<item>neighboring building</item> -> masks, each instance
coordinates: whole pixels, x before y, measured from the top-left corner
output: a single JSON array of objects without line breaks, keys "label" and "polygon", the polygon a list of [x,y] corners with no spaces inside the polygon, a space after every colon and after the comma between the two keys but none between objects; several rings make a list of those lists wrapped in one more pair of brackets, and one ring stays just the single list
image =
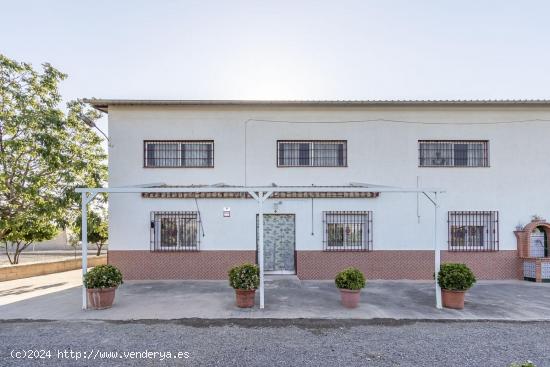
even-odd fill
[{"label": "neighboring building", "polygon": [[[550,263],[546,263],[550,225],[543,220],[531,223],[532,216],[550,217],[550,169],[547,162],[550,155],[550,101],[160,101],[88,100],[96,108],[109,113],[109,187],[117,187],[156,183],[176,186],[224,184],[228,185],[335,186],[356,182],[399,187],[438,187],[444,189],[437,221],[443,261],[466,262],[480,279],[533,278],[550,277]],[[434,270],[433,233],[433,206],[421,194],[377,192],[375,185],[371,193],[309,193],[275,193],[265,204],[265,271],[275,273],[296,273],[300,279],[330,279],[345,266],[358,266],[372,279],[432,279]],[[256,262],[257,225],[256,220],[257,203],[245,193],[174,193],[114,194],[109,196],[109,262],[120,267],[127,279],[224,279],[230,266],[246,261]],[[531,234],[540,248],[529,250]],[[527,232],[513,232],[529,224]]]}]

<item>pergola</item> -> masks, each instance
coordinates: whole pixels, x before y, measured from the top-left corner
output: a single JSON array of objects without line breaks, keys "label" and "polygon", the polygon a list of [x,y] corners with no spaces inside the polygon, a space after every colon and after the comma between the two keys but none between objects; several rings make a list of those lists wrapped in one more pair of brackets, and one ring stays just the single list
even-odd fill
[{"label": "pergola", "polygon": [[[138,194],[147,193],[232,193],[247,193],[258,203],[258,223],[259,227],[258,250],[258,258],[260,273],[260,284],[259,288],[260,302],[260,309],[264,308],[265,304],[264,273],[264,249],[263,226],[263,204],[275,192],[327,192],[336,193],[357,192],[400,193],[423,194],[434,206],[433,241],[435,260],[435,273],[440,267],[440,251],[437,234],[438,194],[445,191],[437,188],[406,188],[355,183],[344,186],[278,186],[274,184],[270,186],[232,186],[223,184],[169,187],[163,184],[154,184],[124,187],[102,188],[76,188],[76,192],[82,195],[81,207],[82,211],[82,237],[81,241],[82,255],[82,274],[85,275],[87,271],[87,206],[99,193],[118,194],[134,193]],[[441,290],[435,278],[435,285],[436,307],[441,309]],[[87,309],[87,293],[83,285],[82,290],[82,309]]]}]

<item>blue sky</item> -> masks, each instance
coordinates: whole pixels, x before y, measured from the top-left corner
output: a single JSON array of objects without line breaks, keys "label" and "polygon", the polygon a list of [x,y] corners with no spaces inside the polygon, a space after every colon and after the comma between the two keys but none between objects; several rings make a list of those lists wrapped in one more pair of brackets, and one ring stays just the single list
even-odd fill
[{"label": "blue sky", "polygon": [[4,0],[2,4],[2,20],[0,24],[0,51],[9,57],[39,65],[45,60],[70,75],[61,88],[65,97],[202,99],[428,99],[473,98],[550,98],[550,23],[547,18],[550,13],[550,1],[469,1],[400,1],[396,0],[364,1],[207,1],[92,1],[58,0],[52,1]]}]

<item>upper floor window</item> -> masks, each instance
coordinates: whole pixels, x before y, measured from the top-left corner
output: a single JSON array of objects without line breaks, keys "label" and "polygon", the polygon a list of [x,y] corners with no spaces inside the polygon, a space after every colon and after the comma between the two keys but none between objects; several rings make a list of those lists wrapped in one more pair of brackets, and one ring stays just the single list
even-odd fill
[{"label": "upper floor window", "polygon": [[325,251],[368,251],[372,249],[372,212],[368,211],[335,211],[333,212],[323,212],[324,234],[323,242]]},{"label": "upper floor window", "polygon": [[419,167],[489,167],[488,141],[460,140],[419,140]]},{"label": "upper floor window", "polygon": [[144,141],[144,167],[173,167],[186,168],[209,167],[214,167],[214,141]]},{"label": "upper floor window", "polygon": [[188,211],[183,211],[179,212],[151,212],[151,251],[198,251],[200,238],[200,217],[198,212]]},{"label": "upper floor window", "polygon": [[499,239],[498,236],[498,211],[449,211],[448,216],[449,251],[494,251],[498,250]]},{"label": "upper floor window", "polygon": [[277,141],[277,163],[279,167],[343,167],[347,166],[347,141],[332,141],[328,140],[310,141],[304,141],[297,140],[293,141]]}]

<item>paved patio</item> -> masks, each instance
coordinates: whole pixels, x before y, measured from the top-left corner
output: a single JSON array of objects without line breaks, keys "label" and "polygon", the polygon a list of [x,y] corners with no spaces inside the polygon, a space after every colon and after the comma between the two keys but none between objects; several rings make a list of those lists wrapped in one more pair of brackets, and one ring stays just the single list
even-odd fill
[{"label": "paved patio", "polygon": [[128,281],[118,289],[114,307],[108,311],[81,310],[80,271],[72,271],[39,277],[5,282],[0,282],[0,319],[24,319],[69,320],[96,319],[113,320],[202,318],[209,319],[256,318],[279,319],[384,319],[407,320],[487,320],[520,321],[550,320],[550,285],[520,281],[480,281],[467,293],[465,309],[461,311],[448,309],[438,310],[434,307],[434,288],[432,282],[405,281],[370,281],[362,294],[362,302],[357,309],[349,310],[342,307],[339,302],[339,294],[332,281],[300,281],[295,278],[277,277],[266,279],[266,309],[238,309],[234,304],[234,291],[223,281]]}]

